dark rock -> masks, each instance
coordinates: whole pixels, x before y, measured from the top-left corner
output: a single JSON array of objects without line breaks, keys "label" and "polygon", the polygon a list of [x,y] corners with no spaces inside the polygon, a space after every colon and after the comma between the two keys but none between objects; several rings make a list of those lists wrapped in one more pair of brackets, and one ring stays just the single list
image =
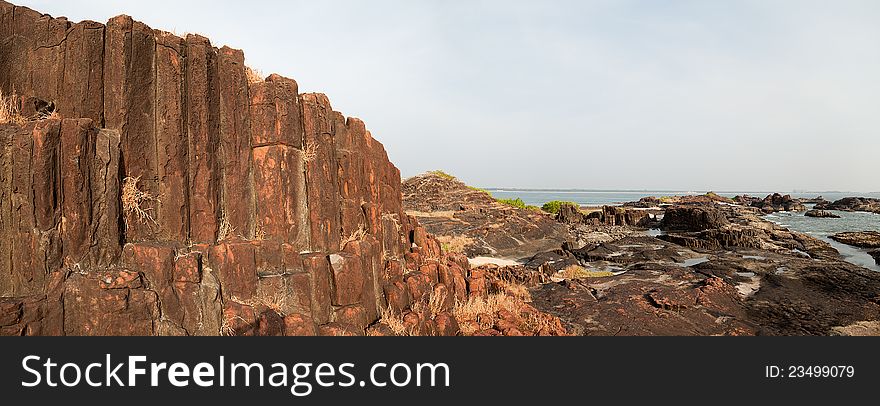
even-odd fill
[{"label": "dark rock", "polygon": [[863,232],[846,232],[835,234],[829,237],[830,238],[841,243],[863,248],[880,248],[880,232],[872,231],[867,231]]},{"label": "dark rock", "polygon": [[880,199],[872,198],[847,197],[831,203],[822,203],[815,206],[816,209],[827,210],[854,211],[860,211],[876,213],[880,214]]},{"label": "dark rock", "polygon": [[661,225],[662,230],[693,231],[700,231],[720,228],[725,226],[730,223],[721,211],[712,207],[706,206],[689,207],[685,206],[677,206],[666,210]]},{"label": "dark rock", "polygon": [[775,194],[769,195],[762,200],[751,201],[751,206],[760,208],[763,212],[768,213],[783,211],[803,212],[807,210],[803,203],[799,200],[793,198],[789,195],[782,195],[776,192]]},{"label": "dark rock", "polygon": [[815,210],[810,210],[805,213],[804,215],[808,217],[823,218],[841,218],[840,216],[830,212],[822,210],[817,210],[813,209]]}]

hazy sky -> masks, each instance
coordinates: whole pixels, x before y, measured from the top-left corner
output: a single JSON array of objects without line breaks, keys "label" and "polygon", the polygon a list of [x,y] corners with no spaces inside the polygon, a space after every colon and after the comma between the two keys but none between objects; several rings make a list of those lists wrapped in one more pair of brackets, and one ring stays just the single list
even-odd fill
[{"label": "hazy sky", "polygon": [[335,109],[363,119],[405,177],[439,167],[478,186],[623,189],[880,191],[880,1],[757,0],[751,1],[510,1],[165,1],[10,0],[56,16],[101,21],[125,12],[157,29],[205,34],[216,44],[244,49],[248,64],[266,73],[276,72],[297,79],[301,90],[327,92]]}]

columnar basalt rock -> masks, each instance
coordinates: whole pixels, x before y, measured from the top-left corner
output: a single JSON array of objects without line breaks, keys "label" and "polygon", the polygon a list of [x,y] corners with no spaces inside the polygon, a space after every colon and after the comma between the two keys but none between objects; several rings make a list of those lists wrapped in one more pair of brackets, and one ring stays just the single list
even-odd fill
[{"label": "columnar basalt rock", "polygon": [[[454,301],[469,297],[467,259],[443,253],[438,242],[402,210],[400,174],[362,121],[335,112],[324,94],[299,94],[296,81],[275,74],[259,82],[249,81],[242,51],[212,46],[209,40],[197,35],[178,36],[153,29],[127,16],[113,17],[106,25],[93,22],[74,23],[0,1],[0,83],[3,93],[52,106],[61,118],[34,118],[23,126],[0,124],[0,253],[0,290],[0,335],[361,335],[385,330],[376,326],[381,313],[389,308],[410,320],[410,332],[456,334],[459,330],[449,309]],[[434,295],[444,295],[444,313],[431,318],[410,308]]]}]

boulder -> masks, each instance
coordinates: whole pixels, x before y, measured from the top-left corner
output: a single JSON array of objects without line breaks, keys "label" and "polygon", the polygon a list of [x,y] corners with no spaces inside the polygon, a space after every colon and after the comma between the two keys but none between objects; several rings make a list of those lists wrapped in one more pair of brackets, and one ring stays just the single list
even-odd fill
[{"label": "boulder", "polygon": [[694,232],[720,228],[729,224],[729,222],[722,212],[710,206],[678,206],[666,210],[661,225],[661,229],[665,230],[686,231],[692,231]]},{"label": "boulder", "polygon": [[806,207],[800,200],[792,198],[790,195],[782,195],[778,193],[773,193],[775,194],[769,195],[762,200],[756,200],[751,202],[751,206],[760,208],[763,212],[768,213],[783,211],[800,212],[807,211]]},{"label": "boulder", "polygon": [[804,215],[808,217],[821,218],[841,218],[840,216],[825,210],[818,210],[814,209],[806,212]]}]

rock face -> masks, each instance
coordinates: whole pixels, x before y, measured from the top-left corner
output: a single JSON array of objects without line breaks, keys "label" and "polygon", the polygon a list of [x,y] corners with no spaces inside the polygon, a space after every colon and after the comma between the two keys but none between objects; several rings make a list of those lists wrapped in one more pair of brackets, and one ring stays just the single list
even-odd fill
[{"label": "rock face", "polygon": [[830,238],[841,243],[863,248],[880,248],[880,232],[870,231],[864,232],[845,232],[832,235]]},{"label": "rock face", "polygon": [[484,191],[473,189],[451,176],[434,173],[427,173],[404,180],[403,186],[403,202],[406,213],[417,218],[427,231],[437,236],[456,237],[465,240],[463,252],[470,257],[483,255],[516,258],[528,258],[536,253],[556,248],[571,237],[567,227],[555,221],[547,213],[514,207],[498,202]]},{"label": "rock face", "polygon": [[183,38],[153,29],[126,16],[113,17],[106,25],[88,21],[75,23],[0,1],[0,89],[53,110],[63,118],[32,121],[23,126],[0,125],[0,253],[0,335],[364,335],[387,307],[421,320],[411,331],[456,334],[454,317],[414,312],[436,290],[448,299],[469,297],[467,258],[444,254],[439,243],[417,221],[402,212],[400,173],[361,121],[334,111],[324,94],[299,94],[296,81],[276,75],[260,81],[249,81],[242,51],[213,47],[207,39],[193,34]]},{"label": "rock face", "polygon": [[638,210],[630,207],[604,206],[597,210],[589,212],[582,212],[575,207],[569,205],[561,207],[556,216],[557,221],[567,224],[576,225],[632,226],[643,226],[651,222],[654,218],[651,211],[645,210]]},{"label": "rock face", "polygon": [[827,210],[854,211],[860,211],[876,213],[880,214],[880,199],[870,198],[848,197],[836,201],[832,203],[820,203],[815,206],[816,209]]},{"label": "rock face", "polygon": [[763,212],[768,213],[783,211],[803,212],[807,210],[803,203],[799,200],[793,198],[789,195],[782,195],[778,193],[774,193],[761,200],[747,196],[737,196],[734,200],[741,204],[747,205],[761,209]]},{"label": "rock face", "polygon": [[720,228],[728,224],[728,221],[721,211],[710,206],[678,206],[667,209],[661,223],[661,228],[665,230],[688,231],[701,231]]},{"label": "rock face", "polygon": [[841,218],[840,216],[825,210],[817,210],[813,209],[815,210],[810,210],[805,213],[804,215],[808,217],[821,218]]}]

